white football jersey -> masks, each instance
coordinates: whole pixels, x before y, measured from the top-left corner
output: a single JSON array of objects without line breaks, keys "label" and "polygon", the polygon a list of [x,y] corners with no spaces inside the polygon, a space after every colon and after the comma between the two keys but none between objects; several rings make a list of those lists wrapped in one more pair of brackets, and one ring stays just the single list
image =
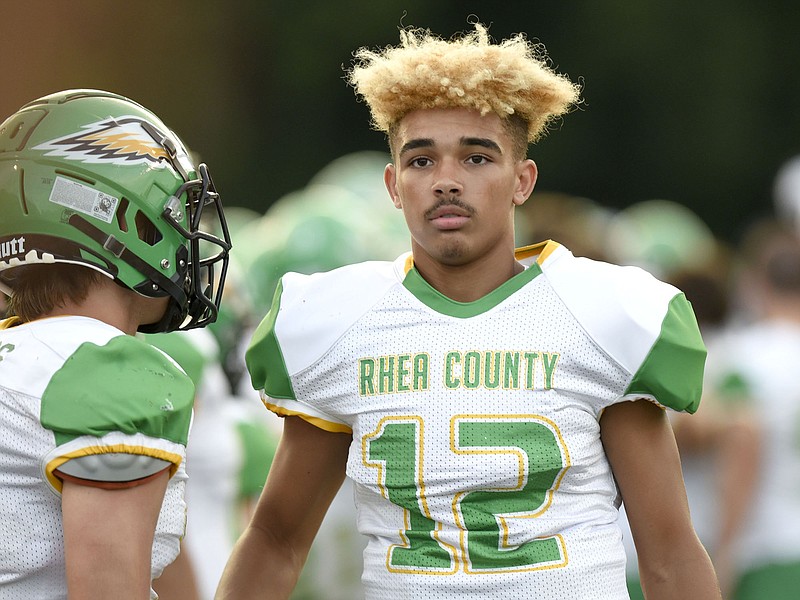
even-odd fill
[{"label": "white football jersey", "polygon": [[53,472],[74,458],[119,453],[151,457],[171,463],[171,477],[158,521],[152,556],[153,579],[177,556],[185,525],[185,447],[190,423],[194,390],[191,381],[179,367],[161,351],[102,322],[84,317],[55,317],[12,326],[14,320],[0,321],[0,600],[54,600],[67,599],[61,516],[61,482]]},{"label": "white football jersey", "polygon": [[520,250],[517,257],[529,267],[477,302],[453,302],[428,285],[413,266],[410,254],[391,263],[369,262],[309,276],[287,273],[277,291],[272,308],[255,334],[246,358],[254,386],[261,389],[265,404],[280,415],[297,415],[326,430],[353,433],[346,472],[354,482],[359,530],[368,537],[362,578],[368,599],[501,599],[546,598],[627,600],[624,553],[617,521],[618,491],[601,443],[599,422],[603,409],[617,402],[646,398],[665,407],[693,412],[699,401],[705,351],[690,305],[679,291],[635,267],[620,267],[576,257],[555,242]]}]

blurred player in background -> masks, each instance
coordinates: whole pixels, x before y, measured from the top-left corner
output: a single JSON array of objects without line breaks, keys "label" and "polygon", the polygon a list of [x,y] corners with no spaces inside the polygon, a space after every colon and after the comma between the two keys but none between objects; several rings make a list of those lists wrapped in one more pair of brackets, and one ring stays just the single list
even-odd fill
[{"label": "blurred player in background", "polygon": [[729,505],[747,501],[739,521],[739,531],[726,553],[726,569],[732,573],[732,600],[785,600],[797,598],[800,587],[800,421],[800,386],[795,372],[800,355],[800,239],[792,226],[768,220],[754,224],[743,239],[740,250],[743,266],[739,276],[741,293],[748,311],[745,322],[728,334],[719,349],[718,363],[708,387],[728,413],[736,414],[760,432],[758,449],[747,460],[754,464],[751,489],[720,497],[721,513],[730,512]]},{"label": "blurred player in background", "polygon": [[[613,215],[606,228],[605,248],[614,263],[643,266],[682,290],[691,303],[708,350],[705,374],[707,383],[713,379],[721,348],[735,313],[732,292],[732,275],[738,257],[727,245],[716,238],[706,224],[690,209],[673,201],[658,199],[638,202]],[[758,466],[758,427],[753,419],[723,402],[706,384],[701,405],[696,414],[673,412],[669,414],[679,448],[690,511],[699,537],[709,551],[723,591],[730,591],[735,574],[730,554],[754,495],[754,474]],[[638,571],[638,559],[623,504],[620,522],[628,560],[629,592],[633,600],[643,598]]]},{"label": "blurred player in background", "polygon": [[222,368],[218,344],[207,328],[144,336],[147,341],[173,358],[191,378],[195,385],[194,417],[187,449],[187,475],[186,498],[188,510],[187,526],[183,546],[187,549],[198,590],[200,600],[211,600],[236,538],[250,518],[253,505],[263,487],[277,444],[277,434],[265,421],[265,411],[253,412],[259,407],[231,395],[228,381]]},{"label": "blurred player in background", "polygon": [[[231,331],[240,330],[235,357],[226,359],[226,364],[244,363],[244,352],[255,327],[264,315],[282,275],[289,271],[310,274],[369,259],[391,259],[408,248],[408,238],[402,215],[387,202],[382,176],[388,157],[385,152],[357,152],[337,158],[317,173],[305,187],[280,198],[262,215],[245,210],[225,210],[235,244],[251,251],[233,255],[235,285],[228,277],[223,313],[238,305],[246,316],[242,320],[245,328],[235,327]],[[363,567],[362,555],[366,540],[357,530],[352,483],[346,480],[335,497],[316,536],[300,578],[292,594],[292,600],[356,600],[363,597],[360,575]],[[237,397],[246,400],[258,396],[246,378],[234,387]],[[219,334],[227,321],[224,316],[209,329],[220,339],[235,337],[230,332]],[[262,409],[269,421],[279,436],[282,419]],[[230,303],[231,290],[243,301]],[[193,481],[191,468],[189,487]]]},{"label": "blurred player in background", "polygon": [[218,599],[287,598],[297,580],[318,527],[346,474],[354,481],[360,530],[368,537],[363,578],[367,598],[626,598],[625,557],[616,520],[619,493],[628,504],[648,598],[720,598],[713,569],[689,519],[674,437],[662,408],[695,411],[699,398],[705,352],[692,311],[681,292],[642,271],[577,258],[554,241],[514,252],[514,209],[525,202],[536,184],[537,166],[525,157],[528,144],[578,101],[578,87],[550,69],[542,50],[520,36],[493,45],[481,24],[473,32],[446,42],[425,31],[403,30],[401,46],[376,53],[362,48],[349,80],[370,106],[375,126],[388,134],[393,161],[385,170],[385,183],[395,207],[402,210],[411,234],[412,252],[392,262],[366,262],[311,276],[285,275],[246,356],[252,380],[270,409],[286,417],[281,441],[252,524],[237,544],[218,591]]},{"label": "blurred player in background", "polygon": [[[161,332],[202,327],[216,319],[231,246],[220,201],[205,164],[194,165],[181,141],[151,112],[123,96],[96,90],[67,90],[28,103],[0,125],[0,285],[10,296],[9,317],[0,323],[0,590],[2,598],[48,599],[119,598],[147,600],[156,596],[150,585],[176,557],[185,524],[185,456],[194,394],[191,380],[172,359],[135,336],[136,332]],[[186,581],[182,598],[192,598],[190,581]]]}]

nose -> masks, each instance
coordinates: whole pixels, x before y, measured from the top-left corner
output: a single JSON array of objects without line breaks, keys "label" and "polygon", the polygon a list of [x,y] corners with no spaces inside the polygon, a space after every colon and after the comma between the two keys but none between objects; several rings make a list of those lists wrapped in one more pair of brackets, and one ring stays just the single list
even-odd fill
[{"label": "nose", "polygon": [[460,195],[463,190],[463,185],[461,181],[457,176],[455,167],[448,164],[448,160],[440,164],[440,165],[433,183],[433,191],[436,196],[445,196]]}]

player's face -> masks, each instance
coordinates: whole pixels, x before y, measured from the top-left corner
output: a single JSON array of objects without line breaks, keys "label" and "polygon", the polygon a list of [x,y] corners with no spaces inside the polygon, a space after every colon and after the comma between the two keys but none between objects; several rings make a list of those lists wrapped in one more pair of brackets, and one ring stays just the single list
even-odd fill
[{"label": "player's face", "polygon": [[402,119],[393,138],[394,164],[387,166],[384,179],[395,206],[402,209],[411,234],[415,260],[418,264],[430,261],[449,266],[466,265],[490,256],[508,256],[514,246],[513,208],[523,203],[532,191],[536,178],[536,166],[531,160],[519,160],[514,156],[512,140],[499,117],[493,114],[481,116],[478,112],[466,109],[427,109],[412,112]]}]

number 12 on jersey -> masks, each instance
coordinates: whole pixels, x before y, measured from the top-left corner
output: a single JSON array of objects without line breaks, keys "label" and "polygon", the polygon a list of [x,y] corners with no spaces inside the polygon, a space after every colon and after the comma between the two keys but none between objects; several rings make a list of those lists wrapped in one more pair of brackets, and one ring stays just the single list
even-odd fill
[{"label": "number 12 on jersey", "polygon": [[[570,465],[569,453],[558,428],[551,420],[539,415],[478,415],[455,415],[450,421],[450,452],[457,457],[490,463],[491,455],[502,455],[516,463],[516,473],[512,473],[508,485],[462,491],[453,495],[451,505],[454,520],[459,532],[458,546],[443,541],[441,536],[442,524],[434,518],[429,507],[423,473],[425,446],[423,418],[416,416],[395,416],[382,418],[375,431],[362,438],[362,455],[365,466],[377,469],[378,485],[383,496],[403,509],[404,522],[399,534],[402,542],[391,546],[387,554],[387,567],[390,572],[446,575],[456,573],[462,566],[466,573],[514,572],[564,567],[568,560],[565,542],[561,535],[535,538],[519,543],[513,543],[510,523],[517,519],[535,519],[550,509],[554,494]],[[460,469],[456,458],[452,468],[457,472],[470,473],[469,469]]]}]

